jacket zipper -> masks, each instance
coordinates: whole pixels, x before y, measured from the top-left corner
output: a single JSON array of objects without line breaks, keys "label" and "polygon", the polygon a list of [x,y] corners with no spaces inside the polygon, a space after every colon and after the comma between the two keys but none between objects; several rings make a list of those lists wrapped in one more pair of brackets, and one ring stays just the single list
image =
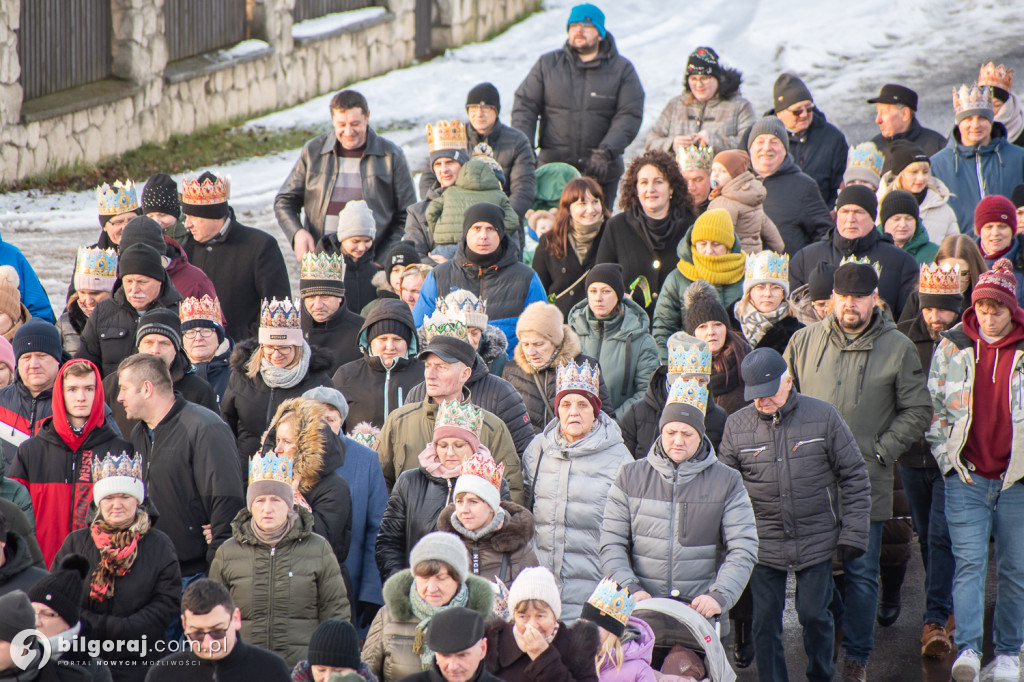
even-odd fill
[{"label": "jacket zipper", "polygon": [[391,368],[385,367],[384,402],[384,419],[386,420],[390,412],[389,405],[389,388]]},{"label": "jacket zipper", "polygon": [[[269,594],[268,605],[267,628],[267,642],[272,642],[271,632],[273,620],[273,593]],[[276,546],[270,548],[270,569],[269,574],[272,585],[275,579],[274,572],[274,567],[276,550]]]},{"label": "jacket zipper", "polygon": [[833,519],[835,525],[839,525],[838,520],[835,514],[834,505],[830,489],[826,486],[826,493],[828,497],[829,503],[829,508],[832,515]]},{"label": "jacket zipper", "polygon": [[980,198],[985,198],[986,194],[981,165],[980,149],[976,149],[975,156],[976,176],[978,183]]},{"label": "jacket zipper", "polygon": [[825,439],[822,437],[818,437],[820,438],[816,438],[805,440],[800,441],[795,444],[793,448],[794,453],[801,446],[818,442],[824,442]]},{"label": "jacket zipper", "polygon": [[[668,591],[670,595],[672,591],[674,568],[674,557],[675,543],[677,542],[675,529],[677,512],[673,511],[670,520],[670,526],[669,541],[670,545],[668,571]],[[671,500],[676,500],[678,476],[678,468],[675,468],[673,475],[672,490]],[[672,509],[676,509],[675,504]]]}]

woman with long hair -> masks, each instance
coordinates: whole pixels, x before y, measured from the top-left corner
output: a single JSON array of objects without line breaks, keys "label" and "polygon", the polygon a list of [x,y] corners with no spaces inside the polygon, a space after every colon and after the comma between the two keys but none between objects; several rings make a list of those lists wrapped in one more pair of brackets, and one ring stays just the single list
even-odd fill
[{"label": "woman with long hair", "polygon": [[[963,298],[962,312],[971,305],[971,295],[981,273],[989,269],[979,247],[971,236],[964,234],[946,237],[940,245],[933,262],[939,265],[958,265],[960,269],[961,294]],[[920,311],[919,295],[916,290],[909,297],[898,322],[913,320]]]}]

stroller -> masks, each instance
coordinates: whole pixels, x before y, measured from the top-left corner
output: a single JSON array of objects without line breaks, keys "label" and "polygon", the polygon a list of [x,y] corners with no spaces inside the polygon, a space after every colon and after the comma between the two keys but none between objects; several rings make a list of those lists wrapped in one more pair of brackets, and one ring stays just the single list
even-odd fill
[{"label": "stroller", "polygon": [[717,621],[714,626],[703,616],[683,602],[667,598],[650,598],[637,603],[632,615],[645,621],[656,635],[652,663],[656,670],[674,645],[681,645],[703,655],[708,679],[714,682],[735,682],[737,676],[730,666],[718,632]]}]

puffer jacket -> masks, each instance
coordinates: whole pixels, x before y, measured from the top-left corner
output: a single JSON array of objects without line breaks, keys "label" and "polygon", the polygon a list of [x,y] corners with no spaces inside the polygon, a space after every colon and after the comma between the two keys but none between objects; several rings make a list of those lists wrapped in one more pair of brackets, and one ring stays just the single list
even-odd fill
[{"label": "puffer jacket", "polygon": [[57,321],[56,326],[61,333],[62,343],[65,352],[73,356],[77,353],[81,346],[81,340],[80,336],[86,325],[88,318],[81,309],[78,300],[78,295],[75,291],[68,300],[66,309]]},{"label": "puffer jacket", "polygon": [[520,230],[520,221],[503,191],[500,183],[492,168],[483,161],[472,159],[461,167],[454,185],[446,189],[437,197],[430,201],[425,212],[426,225],[431,239],[428,251],[433,250],[435,245],[456,244],[461,240],[463,231],[463,215],[470,206],[480,202],[487,202],[499,206],[504,212],[506,233],[512,235]]},{"label": "puffer jacket", "polygon": [[13,462],[19,446],[26,440],[38,432],[46,418],[52,416],[52,405],[53,393],[52,388],[42,391],[34,397],[16,372],[14,382],[0,389],[0,443],[5,461],[9,465]]},{"label": "puffer jacket", "polygon": [[270,388],[259,374],[251,378],[247,375],[246,365],[259,345],[257,339],[249,339],[236,345],[230,358],[231,374],[221,405],[221,414],[236,436],[239,455],[244,458],[243,465],[256,453],[262,436],[280,404],[290,398],[300,397],[305,391],[318,386],[334,387],[327,371],[333,362],[330,354],[312,346],[307,376],[292,388]]},{"label": "puffer jacket", "polygon": [[630,616],[626,625],[626,631],[621,639],[623,659],[621,668],[616,668],[614,659],[606,657],[602,660],[599,672],[600,682],[655,682],[656,678],[651,666],[653,650],[655,645],[655,635],[650,625],[640,618]]},{"label": "puffer jacket", "polygon": [[310,639],[320,623],[330,618],[350,619],[350,604],[337,560],[327,541],[313,532],[313,517],[306,509],[297,508],[298,518],[293,527],[275,547],[270,547],[258,538],[252,529],[253,515],[248,509],[240,510],[232,523],[233,536],[218,550],[210,569],[209,577],[227,587],[235,604],[241,611],[241,636],[245,641],[278,654],[292,667],[305,657]]},{"label": "puffer jacket", "polygon": [[452,517],[455,512],[455,504],[451,503],[440,512],[436,526],[437,530],[460,535],[468,551],[470,572],[492,581],[496,577],[509,587],[523,569],[537,565],[537,558],[533,548],[535,525],[532,513],[524,507],[509,501],[501,501],[501,507],[507,515],[500,528],[483,537],[475,540],[461,533],[452,522]]},{"label": "puffer jacket", "polygon": [[715,154],[726,150],[743,148],[743,139],[756,118],[753,107],[749,101],[740,96],[741,72],[731,68],[723,68],[716,94],[706,102],[699,102],[693,97],[685,80],[683,94],[670,100],[661,113],[645,140],[645,150],[657,149],[673,153],[673,143],[675,136],[693,134],[704,131],[708,133]]},{"label": "puffer jacket", "polygon": [[821,240],[834,225],[831,215],[821,196],[814,179],[802,172],[792,156],[788,156],[771,176],[759,178],[767,191],[762,210],[776,226],[786,246],[785,252],[792,256],[808,244]]},{"label": "puffer jacket", "polygon": [[948,187],[951,193],[948,203],[954,212],[961,232],[971,235],[974,225],[974,210],[983,197],[991,195],[1010,196],[1015,187],[1024,182],[1024,149],[1015,146],[1006,138],[1006,130],[1002,123],[992,123],[991,142],[982,146],[967,146],[961,143],[959,129],[954,127],[946,147],[931,157],[931,173]]},{"label": "puffer jacket", "polygon": [[560,424],[555,419],[532,442],[523,459],[523,474],[526,485],[532,489],[534,502],[532,509],[536,524],[536,552],[539,564],[552,571],[561,589],[562,619],[570,621],[578,617],[582,607],[602,577],[598,553],[604,500],[620,468],[633,460],[622,441],[618,426],[606,414],[600,413],[593,431],[580,440],[564,446],[560,444]]},{"label": "puffer jacket", "polygon": [[[828,122],[823,112],[815,106],[811,125],[805,131],[798,133],[789,132],[789,154],[794,160],[802,172],[806,174],[816,181],[820,195],[829,209],[834,206],[846,169],[848,150],[848,145],[842,132],[835,126]],[[774,109],[770,114],[775,115]]]},{"label": "puffer jacket", "polygon": [[[315,138],[306,143],[292,171],[279,190],[274,202],[274,213],[281,228],[291,244],[298,230],[306,229],[317,243],[322,236],[329,203],[337,181],[340,166],[335,150],[337,139],[332,131]],[[400,146],[378,135],[370,126],[367,130],[365,150],[359,162],[362,194],[375,219],[376,229],[373,253],[383,255],[402,238],[406,217],[406,208],[416,201],[415,189],[404,153]],[[303,221],[299,220],[300,210],[304,215]]]},{"label": "puffer jacket", "polygon": [[[383,590],[385,604],[377,614],[371,626],[362,649],[362,659],[381,682],[394,682],[406,676],[421,672],[423,667],[419,654],[413,651],[417,625],[420,620],[413,612],[409,594],[415,582],[411,571],[404,569],[385,583]],[[470,574],[467,578],[468,598],[466,607],[475,611],[486,619],[491,617],[494,594],[491,583]]]},{"label": "puffer jacket", "polygon": [[598,674],[595,664],[600,645],[600,636],[596,625],[588,621],[579,620],[570,627],[561,619],[550,645],[535,660],[519,648],[513,632],[514,624],[495,619],[486,624],[487,649],[485,664],[489,671],[504,682],[598,682]]},{"label": "puffer jacket", "polygon": [[343,303],[334,314],[324,322],[316,322],[303,305],[301,313],[301,324],[307,343],[312,347],[317,347],[328,351],[332,357],[332,362],[326,373],[331,377],[340,366],[360,359],[358,340],[359,334],[365,320]]},{"label": "puffer jacket", "polygon": [[648,331],[649,319],[644,309],[626,296],[620,302],[621,314],[610,320],[599,320],[593,316],[587,301],[580,301],[569,314],[569,325],[579,337],[582,351],[589,356],[598,359],[610,396],[615,418],[620,418],[632,404],[641,398],[653,372],[660,364],[657,345]]},{"label": "puffer jacket", "polygon": [[729,213],[740,248],[745,253],[756,253],[762,250],[770,250],[779,253],[785,253],[785,244],[778,230],[763,210],[763,203],[767,193],[762,183],[749,171],[745,171],[721,187],[720,193],[708,203],[707,210],[722,209]]},{"label": "puffer jacket", "polygon": [[[668,398],[668,386],[667,379],[668,367],[663,365],[653,373],[643,398],[635,402],[618,421],[624,442],[634,459],[644,458],[660,434],[660,417]],[[705,418],[705,434],[716,449],[721,441],[728,415],[724,408],[718,405],[709,394]]]},{"label": "puffer jacket", "polygon": [[[539,370],[534,368],[527,360],[519,346],[513,354],[513,362],[506,364],[503,376],[522,397],[534,433],[540,433],[551,420],[557,418],[557,407],[554,403],[557,392],[556,376],[557,368],[572,361],[579,365],[586,361],[593,366],[598,364],[597,360],[582,353],[579,337],[568,325],[562,325],[563,343],[554,352],[547,365]],[[615,416],[603,374],[599,378],[599,395],[602,405],[601,409],[610,416]]]},{"label": "puffer jacket", "polygon": [[583,171],[595,149],[608,150],[612,160],[608,172],[608,179],[619,177],[624,169],[622,154],[639,132],[644,108],[644,89],[631,62],[619,54],[613,35],[608,31],[600,42],[597,58],[584,63],[566,41],[562,48],[542,55],[516,90],[510,125],[523,133],[531,145],[536,139],[539,149],[538,166],[553,162],[564,162]]},{"label": "puffer jacket", "polygon": [[[949,190],[944,183],[933,175],[929,175],[925,196],[919,207],[919,215],[929,236],[929,240],[936,244],[940,245],[946,237],[960,234],[956,216],[949,204],[951,196]],[[890,170],[882,176],[877,195],[879,207],[887,194],[896,189],[898,176],[894,176]],[[969,229],[965,230],[969,234],[973,229],[973,220]]]},{"label": "puffer jacket", "polygon": [[800,394],[794,390],[774,415],[763,415],[751,404],[730,416],[718,455],[719,461],[740,472],[752,505],[757,525],[758,563],[780,571],[799,571],[830,559],[838,544],[867,550],[870,486],[866,469],[853,436],[837,410],[826,402]]},{"label": "puffer jacket", "polygon": [[485,136],[478,133],[472,125],[466,125],[468,148],[473,149],[483,142],[491,149],[494,158],[502,168],[504,177],[503,191],[507,194],[512,207],[520,219],[524,219],[526,211],[530,209],[536,195],[536,160],[531,141],[520,131],[505,124],[497,120],[491,131]]},{"label": "puffer jacket", "polygon": [[871,521],[884,521],[892,516],[893,469],[891,465],[917,440],[927,427],[933,412],[917,352],[912,342],[898,330],[888,313],[876,309],[867,329],[851,341],[847,340],[834,315],[829,315],[822,322],[800,330],[793,335],[784,355],[797,390],[806,395],[823,400],[835,406],[853,433],[868,470],[871,484]]}]

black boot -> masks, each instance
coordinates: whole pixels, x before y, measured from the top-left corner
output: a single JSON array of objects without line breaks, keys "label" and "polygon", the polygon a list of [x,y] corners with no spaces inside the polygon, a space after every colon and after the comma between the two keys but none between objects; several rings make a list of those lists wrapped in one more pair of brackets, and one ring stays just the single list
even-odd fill
[{"label": "black boot", "polygon": [[734,629],[734,661],[736,668],[743,669],[747,668],[753,663],[755,652],[752,638],[751,625],[751,621],[747,620],[733,621]]},{"label": "black boot", "polygon": [[907,568],[905,563],[895,565],[883,566],[880,570],[880,599],[876,616],[877,623],[884,627],[889,627],[896,622],[901,612],[901,589]]}]

